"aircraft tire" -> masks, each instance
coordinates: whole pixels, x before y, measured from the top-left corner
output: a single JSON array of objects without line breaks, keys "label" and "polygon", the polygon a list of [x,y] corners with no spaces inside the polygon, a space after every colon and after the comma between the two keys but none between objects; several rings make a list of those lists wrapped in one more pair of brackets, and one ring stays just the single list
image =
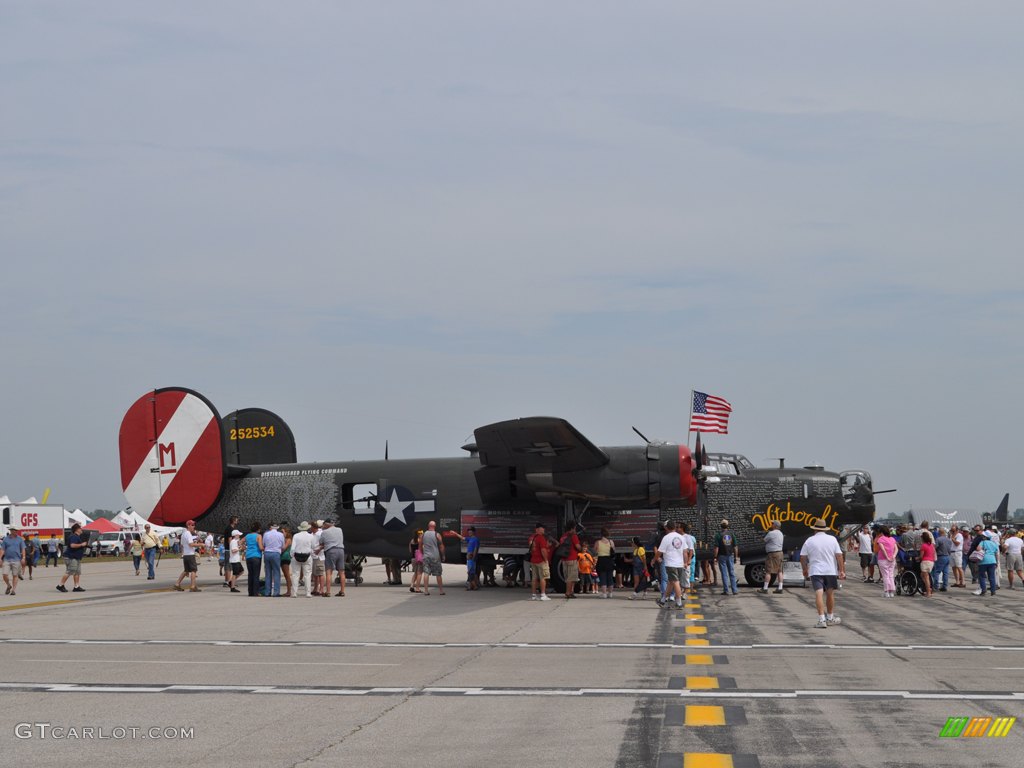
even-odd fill
[{"label": "aircraft tire", "polygon": [[748,564],[744,569],[744,577],[748,585],[754,587],[759,587],[763,586],[766,571],[765,564],[763,562],[759,563]]},{"label": "aircraft tire", "polygon": [[566,586],[564,578],[561,572],[560,562],[552,557],[549,566],[551,576],[549,580],[548,591],[555,594],[564,594]]}]

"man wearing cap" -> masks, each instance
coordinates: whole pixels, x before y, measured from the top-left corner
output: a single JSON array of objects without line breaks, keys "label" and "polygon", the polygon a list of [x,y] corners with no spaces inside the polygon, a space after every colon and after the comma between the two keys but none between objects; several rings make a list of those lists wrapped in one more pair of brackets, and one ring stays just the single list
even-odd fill
[{"label": "man wearing cap", "polygon": [[717,562],[722,579],[723,595],[733,594],[738,596],[738,590],[735,572],[734,563],[738,564],[740,560],[737,545],[734,534],[730,531],[728,519],[724,519],[720,522],[721,530],[715,537],[714,556]]},{"label": "man wearing cap", "polygon": [[0,544],[3,550],[3,579],[6,585],[6,595],[14,595],[20,577],[26,561],[26,550],[25,541],[21,538],[19,530],[10,526],[9,531]]},{"label": "man wearing cap", "polygon": [[819,619],[815,627],[823,629],[831,625],[840,624],[842,620],[834,614],[834,592],[838,585],[838,578],[846,579],[844,554],[837,539],[829,533],[829,527],[823,519],[816,519],[811,528],[816,532],[804,542],[800,555],[804,579],[810,579],[814,590]]},{"label": "man wearing cap", "polygon": [[81,562],[89,545],[88,538],[81,535],[82,527],[80,523],[73,523],[64,552],[66,571],[56,589],[61,592],[68,592],[65,585],[69,577],[73,578],[74,587],[72,591],[81,592],[86,591],[80,586],[81,568]]},{"label": "man wearing cap", "polygon": [[188,520],[186,524],[186,529],[181,536],[183,570],[173,588],[177,591],[185,591],[180,585],[188,574],[190,581],[190,592],[197,592],[202,591],[197,585],[197,578],[198,566],[195,548],[198,542],[194,520]]},{"label": "man wearing cap", "polygon": [[770,529],[766,534],[764,538],[766,557],[764,582],[760,591],[766,595],[769,591],[772,575],[777,577],[776,593],[783,593],[783,549],[784,537],[781,531],[781,523],[777,520],[773,520]]},{"label": "man wearing cap", "polygon": [[539,522],[535,526],[535,533],[528,538],[528,549],[531,574],[531,600],[549,601],[550,599],[546,594],[546,584],[550,576],[549,560],[551,555],[550,543],[546,535],[544,524]]},{"label": "man wearing cap", "polygon": [[[299,525],[296,534],[292,537],[291,553],[299,568],[299,585],[305,584],[306,590],[306,597],[312,597],[312,559],[313,549],[316,542],[314,535],[310,533],[310,522],[302,521]],[[298,587],[292,591],[292,597],[298,597]]]},{"label": "man wearing cap", "polygon": [[345,596],[345,564],[344,535],[342,529],[335,525],[333,520],[323,520],[321,538],[321,545],[325,560],[325,580],[323,596],[330,596],[330,592],[333,581],[333,572],[338,572],[340,580],[340,589],[336,596]]}]

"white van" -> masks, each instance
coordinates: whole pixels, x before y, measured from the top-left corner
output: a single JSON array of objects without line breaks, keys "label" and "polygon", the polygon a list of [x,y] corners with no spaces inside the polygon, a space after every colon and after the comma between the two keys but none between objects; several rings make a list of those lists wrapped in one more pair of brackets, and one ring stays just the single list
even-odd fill
[{"label": "white van", "polygon": [[[124,555],[126,552],[126,543],[134,540],[138,540],[142,537],[139,533],[122,531],[123,532],[115,532],[101,533],[96,541],[98,542],[98,555]],[[130,543],[127,548],[130,552]]]}]

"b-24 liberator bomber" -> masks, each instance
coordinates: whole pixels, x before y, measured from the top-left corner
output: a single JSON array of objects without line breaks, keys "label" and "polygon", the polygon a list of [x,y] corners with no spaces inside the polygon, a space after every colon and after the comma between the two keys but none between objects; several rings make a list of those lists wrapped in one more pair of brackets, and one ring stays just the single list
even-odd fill
[{"label": "b-24 liberator bomber", "polygon": [[[629,550],[632,535],[648,544],[661,520],[688,521],[704,557],[721,517],[729,517],[747,573],[764,559],[763,534],[778,519],[790,548],[809,536],[812,519],[822,516],[834,532],[872,520],[875,511],[870,475],[860,469],[836,474],[822,469],[755,469],[742,455],[710,454],[674,442],[598,448],[564,419],[549,417],[519,418],[478,427],[462,457],[347,461],[297,462],[294,434],[282,418],[263,408],[245,408],[222,417],[207,399],[193,390],[171,387],[147,392],[126,411],[119,433],[121,479],[125,497],[137,513],[160,525],[181,525],[193,518],[201,530],[220,532],[236,514],[245,530],[253,523],[334,520],[344,531],[347,554],[407,559],[411,537],[433,519],[441,532],[475,527],[484,553],[525,554],[527,538],[538,521],[556,538],[571,521],[579,524],[588,538],[607,527],[620,552]],[[459,560],[462,552],[449,545],[446,559]]]}]

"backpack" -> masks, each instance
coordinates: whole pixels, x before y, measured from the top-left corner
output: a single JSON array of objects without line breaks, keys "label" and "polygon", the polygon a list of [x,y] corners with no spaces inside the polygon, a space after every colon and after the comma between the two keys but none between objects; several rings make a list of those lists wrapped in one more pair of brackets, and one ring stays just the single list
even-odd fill
[{"label": "backpack", "polygon": [[558,560],[569,558],[571,550],[571,541],[569,536],[567,533],[561,540],[554,550],[553,557]]},{"label": "backpack", "polygon": [[725,530],[721,535],[721,554],[728,555],[733,555],[734,539],[732,533]]}]

